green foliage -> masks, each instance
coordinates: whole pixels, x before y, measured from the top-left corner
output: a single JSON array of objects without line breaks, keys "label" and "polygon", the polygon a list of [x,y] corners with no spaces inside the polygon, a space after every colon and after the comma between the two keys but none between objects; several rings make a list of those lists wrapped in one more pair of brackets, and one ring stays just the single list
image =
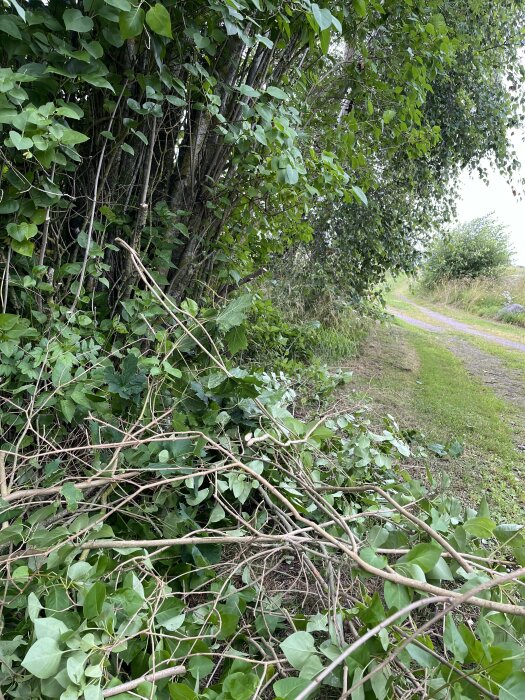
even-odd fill
[{"label": "green foliage", "polygon": [[512,253],[505,227],[497,222],[491,215],[484,217],[459,226],[449,232],[444,232],[434,238],[430,244],[422,274],[421,282],[426,288],[431,288],[440,283],[450,279],[473,278],[498,274],[510,264]]},{"label": "green foliage", "polygon": [[[3,694],[63,698],[100,698],[103,690],[175,663],[186,667],[185,676],[137,686],[160,699],[248,700],[266,682],[280,698],[295,698],[349,643],[344,639],[345,621],[363,632],[427,593],[417,588],[428,583],[463,591],[487,579],[484,572],[467,571],[437,542],[373,489],[382,484],[394,503],[404,505],[457,550],[475,556],[502,573],[510,556],[523,562],[524,541],[520,524],[496,524],[483,502],[477,514],[449,495],[434,496],[397,466],[411,454],[393,423],[381,433],[371,432],[364,414],[339,413],[323,422],[294,412],[294,392],[286,376],[244,370],[223,355],[231,329],[250,325],[249,308],[236,298],[224,309],[200,308],[189,299],[176,314],[165,297],[153,301],[146,292],[126,306],[137,314],[121,320],[114,336],[126,339],[113,353],[91,347],[90,363],[58,347],[68,339],[62,332],[52,342],[45,336],[48,350],[38,382],[25,389],[34,404],[30,431],[20,440],[27,417],[21,376],[44,340],[39,336],[14,340],[18,372],[4,377],[9,409],[2,417],[4,455],[8,469],[20,458],[18,490],[4,505],[0,547],[16,547],[16,558],[6,579],[0,681]],[[473,628],[464,624],[461,609],[421,642],[440,657],[445,654],[491,692],[514,692],[520,682],[518,663],[524,629],[519,616],[484,612]],[[364,643],[345,661],[353,683],[363,678],[427,617],[413,613]],[[459,687],[469,698],[470,683],[440,662],[430,664],[418,646],[399,650],[401,660],[417,676],[424,673],[431,681],[429,697],[441,697],[431,689]],[[386,698],[393,687],[410,689],[411,679],[390,665],[365,683],[364,692]],[[288,546],[283,521],[310,528],[306,549]],[[316,581],[330,579],[330,570],[341,584],[335,618],[328,593],[316,590]],[[324,680],[318,696],[343,688],[342,666]],[[411,584],[369,577],[367,565],[385,573],[386,566]],[[348,527],[358,545],[358,560],[347,558]],[[303,590],[284,584],[290,574],[305,578]],[[342,548],[338,559],[326,558],[326,544]],[[487,592],[488,604],[499,604],[500,592]],[[281,673],[273,668],[275,652],[280,655]],[[364,486],[363,492],[345,493],[345,488]],[[505,599],[519,601],[508,586]],[[25,484],[37,485],[26,499]],[[74,407],[66,418],[63,402]],[[50,488],[57,498],[46,503]],[[93,478],[103,487],[89,487]]]},{"label": "green foliage", "polygon": [[[445,554],[396,504],[406,505],[461,553],[479,557],[498,575],[509,565],[492,558],[491,544],[521,562],[524,546],[519,532],[509,537],[485,512],[475,515],[453,498],[437,497],[401,469],[411,452],[396,429],[373,433],[364,414],[338,413],[324,422],[319,415],[330,391],[343,380],[311,360],[318,346],[343,351],[343,329],[331,326],[324,297],[319,296],[319,326],[289,319],[250,292],[227,296],[275,259],[312,238],[313,208],[336,199],[365,212],[381,179],[378,152],[402,150],[407,160],[427,159],[439,141],[439,126],[424,117],[425,99],[454,62],[460,23],[452,11],[449,26],[438,0],[380,3],[372,1],[276,4],[270,0],[159,2],[140,7],[126,0],[54,0],[48,4],[5,2],[0,13],[0,122],[2,149],[0,215],[1,259],[0,370],[1,500],[0,563],[5,571],[1,614],[0,689],[4,697],[99,700],[124,682],[137,681],[127,695],[170,700],[244,700],[273,691],[291,700],[347,646],[345,621],[360,633],[385,619],[386,613],[426,594],[425,585],[446,581],[445,597],[486,579]],[[366,683],[362,691],[383,698],[395,682],[407,694],[428,678],[430,697],[443,698],[443,689],[468,698],[470,674],[493,693],[519,691],[523,628],[514,584],[507,585],[504,597],[517,605],[507,615],[497,586],[483,594],[496,615],[480,617],[479,627],[446,622],[446,641],[438,625],[423,642],[463,664],[468,673],[451,675],[445,660],[432,667],[409,647],[397,650],[412,673],[400,678],[390,663],[368,681],[364,678],[426,617],[412,614],[368,640],[340,666],[328,676],[319,692],[339,692],[349,680]],[[372,235],[373,263],[362,279],[387,265]],[[357,101],[339,120],[340,104],[350,93]],[[339,60],[341,38],[347,43],[352,60]],[[181,663],[180,677],[155,675]],[[229,299],[218,308],[215,293]]]}]

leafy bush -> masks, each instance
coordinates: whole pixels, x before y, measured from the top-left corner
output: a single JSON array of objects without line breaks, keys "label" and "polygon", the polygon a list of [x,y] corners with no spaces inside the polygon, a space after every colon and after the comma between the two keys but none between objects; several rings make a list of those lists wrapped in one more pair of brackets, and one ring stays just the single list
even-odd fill
[{"label": "leafy bush", "polygon": [[[523,628],[520,590],[509,580],[503,600],[498,581],[508,572],[510,557],[524,563],[525,543],[521,525],[496,525],[483,502],[476,514],[451,496],[434,496],[402,469],[411,452],[392,420],[383,432],[371,432],[365,415],[340,412],[323,421],[318,411],[300,417],[294,410],[296,388],[284,374],[247,371],[236,363],[248,327],[251,296],[242,294],[222,309],[200,308],[189,299],[179,307],[149,286],[126,304],[121,316],[104,331],[90,325],[82,313],[26,324],[13,315],[2,316],[2,488],[0,541],[3,591],[0,689],[5,697],[38,697],[64,700],[141,697],[170,700],[250,700],[263,687],[267,698],[340,697],[343,688],[363,687],[366,696],[384,699],[398,692],[419,693],[421,678],[428,684],[427,698],[443,698],[442,688],[471,699],[474,682],[501,697],[519,697]],[[412,673],[399,675],[396,658]]]},{"label": "leafy bush", "polygon": [[496,221],[492,215],[488,215],[457,227],[450,232],[444,232],[435,237],[428,248],[427,258],[422,273],[422,282],[425,287],[430,288],[441,282],[452,279],[472,278],[495,275],[511,263],[512,254],[509,239],[504,226]]}]

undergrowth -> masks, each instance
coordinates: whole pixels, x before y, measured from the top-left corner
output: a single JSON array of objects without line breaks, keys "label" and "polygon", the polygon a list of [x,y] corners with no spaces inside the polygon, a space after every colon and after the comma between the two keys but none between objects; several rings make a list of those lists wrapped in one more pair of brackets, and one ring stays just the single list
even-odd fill
[{"label": "undergrowth", "polygon": [[522,696],[525,616],[519,580],[525,573],[525,541],[520,524],[496,524],[483,501],[476,514],[449,494],[432,494],[410,473],[411,451],[392,421],[385,430],[373,432],[364,413],[294,412],[295,391],[287,375],[240,367],[236,359],[249,338],[251,295],[241,295],[221,309],[201,308],[189,299],[179,307],[161,292],[133,252],[129,252],[145,286],[106,333],[84,313],[29,323],[10,313],[1,316],[3,365],[0,560],[4,573],[0,681],[3,697],[16,698],[206,700],[341,698],[516,698]]}]

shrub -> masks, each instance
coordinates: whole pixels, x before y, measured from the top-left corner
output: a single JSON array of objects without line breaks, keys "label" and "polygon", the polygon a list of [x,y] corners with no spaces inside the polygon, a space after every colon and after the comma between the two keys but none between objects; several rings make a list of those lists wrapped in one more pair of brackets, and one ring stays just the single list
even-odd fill
[{"label": "shrub", "polygon": [[482,276],[493,276],[511,263],[512,251],[505,227],[490,214],[461,225],[449,232],[443,232],[433,239],[428,250],[426,263],[423,270],[422,282],[425,287],[432,288],[437,284],[450,279],[475,278]]}]

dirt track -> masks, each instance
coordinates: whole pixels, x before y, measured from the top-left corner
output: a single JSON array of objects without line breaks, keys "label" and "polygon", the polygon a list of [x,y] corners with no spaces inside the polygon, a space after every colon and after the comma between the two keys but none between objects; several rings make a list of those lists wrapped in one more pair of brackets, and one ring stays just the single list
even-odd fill
[{"label": "dirt track", "polygon": [[522,373],[508,367],[497,357],[475,346],[459,334],[465,334],[480,337],[492,343],[525,353],[525,344],[500,337],[478,329],[440,313],[428,309],[413,302],[405,296],[399,295],[400,300],[413,306],[419,316],[423,316],[430,321],[411,317],[410,315],[395,308],[388,308],[389,313],[411,325],[433,333],[442,334],[448,348],[458,357],[462,360],[469,373],[481,379],[497,396],[510,403],[525,415],[525,390]]},{"label": "dirt track", "polygon": [[417,311],[433,321],[437,321],[439,325],[432,324],[422,320],[414,318],[407,314],[396,309],[389,308],[388,312],[412,325],[433,332],[441,333],[452,329],[462,333],[480,337],[496,344],[514,349],[525,353],[525,343],[509,340],[475,328],[469,325],[442,314],[423,307],[413,302],[405,296],[400,295],[399,299],[408,304],[414,307]]}]

